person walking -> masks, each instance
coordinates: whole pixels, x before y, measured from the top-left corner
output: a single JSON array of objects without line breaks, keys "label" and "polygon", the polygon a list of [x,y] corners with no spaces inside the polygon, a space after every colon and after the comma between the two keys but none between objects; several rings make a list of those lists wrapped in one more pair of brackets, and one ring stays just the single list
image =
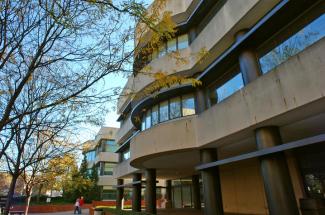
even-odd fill
[{"label": "person walking", "polygon": [[83,213],[82,212],[82,207],[84,204],[84,198],[82,195],[79,201],[79,214]]},{"label": "person walking", "polygon": [[79,215],[80,207],[80,200],[81,199],[77,198],[75,204],[74,214],[76,214],[76,211]]}]

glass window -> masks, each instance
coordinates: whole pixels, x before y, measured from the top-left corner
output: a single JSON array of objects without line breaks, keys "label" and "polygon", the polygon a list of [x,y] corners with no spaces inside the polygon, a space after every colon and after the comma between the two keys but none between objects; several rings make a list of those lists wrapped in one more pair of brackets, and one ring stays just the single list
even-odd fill
[{"label": "glass window", "polygon": [[156,125],[158,122],[158,105],[155,105],[152,109],[152,125]]},{"label": "glass window", "polygon": [[102,175],[113,175],[113,169],[116,165],[116,163],[114,163],[104,162],[102,166]]},{"label": "glass window", "polygon": [[171,98],[169,106],[170,108],[169,107],[170,119],[172,119],[177,118],[181,116],[181,106],[180,102],[181,102],[179,97],[177,97],[172,99]]},{"label": "glass window", "polygon": [[159,116],[160,122],[163,122],[168,120],[169,119],[168,114],[168,101],[165,101],[160,103]]},{"label": "glass window", "polygon": [[114,140],[105,140],[104,142],[103,140],[104,146],[104,152],[114,152],[116,151],[118,147]]},{"label": "glass window", "polygon": [[173,39],[167,42],[167,52],[172,52],[177,50],[177,46],[176,39],[177,38]]},{"label": "glass window", "polygon": [[195,105],[194,96],[190,94],[191,95],[186,95],[182,97],[182,115],[185,116],[191,115],[195,114]]},{"label": "glass window", "polygon": [[159,52],[158,56],[161,57],[165,55],[166,55],[166,44],[164,43],[160,45],[159,48]]},{"label": "glass window", "polygon": [[146,113],[146,121],[145,119],[146,123],[145,122],[146,125],[146,129],[150,128],[151,126],[151,110],[148,110]]},{"label": "glass window", "polygon": [[145,130],[145,114],[142,118],[141,129],[142,131]]},{"label": "glass window", "polygon": [[95,155],[96,155],[95,151],[90,151],[86,153],[86,159],[87,161],[91,161],[95,160]]},{"label": "glass window", "polygon": [[234,93],[239,90],[244,86],[241,72],[221,86],[217,88],[215,92],[217,97],[217,101],[219,102],[230,96]]},{"label": "glass window", "polygon": [[110,189],[112,190],[102,190],[102,199],[105,200],[116,200],[116,190],[114,189]]},{"label": "glass window", "polygon": [[324,29],[325,21],[325,14],[324,14],[306,26],[301,30],[282,43],[262,57],[260,59],[260,63],[262,71],[264,74],[275,68],[277,66],[285,61],[290,57],[300,52],[306,48],[319,40],[325,36],[325,27]]},{"label": "glass window", "polygon": [[129,149],[123,152],[123,160],[128,160],[130,157],[130,150]]},{"label": "glass window", "polygon": [[178,37],[178,47],[179,51],[181,49],[187,48],[189,45],[188,36],[189,35],[185,34]]}]

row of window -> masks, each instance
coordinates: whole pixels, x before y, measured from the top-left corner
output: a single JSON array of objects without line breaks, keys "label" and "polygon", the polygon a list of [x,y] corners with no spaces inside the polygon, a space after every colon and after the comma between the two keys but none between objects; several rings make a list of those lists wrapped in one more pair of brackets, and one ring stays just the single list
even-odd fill
[{"label": "row of window", "polygon": [[113,169],[116,165],[116,163],[114,162],[100,162],[99,166],[99,170],[98,174],[101,176],[112,176],[113,174]]},{"label": "row of window", "polygon": [[149,128],[161,122],[181,117],[195,114],[195,100],[193,94],[189,94],[183,96],[175,97],[171,99],[163,101],[153,107],[145,112],[142,118],[141,130],[144,130]]},{"label": "row of window", "polygon": [[[290,57],[295,55],[316,42],[325,37],[325,13],[312,22],[304,27],[303,29],[296,33],[264,55],[258,59],[261,66],[262,73],[265,74],[284,62]],[[220,102],[233,94],[245,86],[243,81],[242,74],[239,72],[234,76],[230,79],[224,83],[213,88],[210,92],[210,98],[211,104],[215,104]]]},{"label": "row of window", "polygon": [[188,36],[187,34],[183,34],[173,39],[163,43],[156,49],[154,50],[151,56],[151,60],[153,60],[157,58],[159,58],[169,53],[179,50],[187,48],[189,45],[189,41]]},{"label": "row of window", "polygon": [[101,140],[99,145],[94,150],[86,152],[85,154],[86,158],[87,161],[90,162],[94,161],[98,153],[99,154],[101,152],[115,152],[117,150],[118,146],[114,140]]}]

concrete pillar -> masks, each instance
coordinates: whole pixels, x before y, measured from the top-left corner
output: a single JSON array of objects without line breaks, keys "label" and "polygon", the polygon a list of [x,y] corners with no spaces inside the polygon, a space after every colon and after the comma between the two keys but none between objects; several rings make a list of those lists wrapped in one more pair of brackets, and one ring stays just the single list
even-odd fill
[{"label": "concrete pillar", "polygon": [[[216,167],[215,168],[211,168],[206,170],[202,170],[201,173],[203,185],[204,201],[205,205],[204,212],[205,215],[222,215],[224,214],[223,210],[222,197],[220,181],[219,169],[220,168]],[[215,149],[203,149],[200,151],[201,159],[201,163],[206,163],[214,161],[216,161],[218,157],[217,154],[217,150]]]},{"label": "concrete pillar", "polygon": [[166,204],[166,208],[172,208],[172,184],[171,180],[166,180],[166,200],[167,200]]},{"label": "concrete pillar", "polygon": [[[122,201],[124,194],[124,188],[122,187],[117,187],[116,206],[117,209],[121,209],[122,207]],[[117,185],[120,186],[124,184],[124,183],[123,179],[117,179]]]},{"label": "concrete pillar", "polygon": [[192,177],[193,199],[193,203],[194,209],[201,209],[200,191],[199,176],[199,175],[193,175]]},{"label": "concrete pillar", "polygon": [[[284,153],[280,152],[275,154],[270,155],[260,158],[262,178],[263,178],[266,195],[270,215],[277,215],[281,214],[292,215],[299,215],[299,212],[290,176],[289,171]],[[282,141],[278,127],[270,126],[256,129],[255,133],[256,137],[256,142],[258,150],[282,144]]]},{"label": "concrete pillar", "polygon": [[146,211],[147,213],[156,214],[157,210],[156,209],[156,170],[154,169],[146,169],[145,174],[146,172],[146,190],[145,197],[146,207]]},{"label": "concrete pillar", "polygon": [[[136,183],[138,184],[134,184],[132,188],[132,211],[136,212],[140,212],[141,210],[141,183]],[[134,173],[133,176],[133,182],[137,182],[141,181],[141,173]]]},{"label": "concrete pillar", "polygon": [[196,92],[196,113],[198,113],[198,114],[202,112],[207,109],[206,99],[206,95],[204,90],[202,89],[198,89]]},{"label": "concrete pillar", "polygon": [[[239,56],[239,62],[240,68],[243,78],[244,84],[246,85],[251,82],[258,78],[258,77],[262,75],[262,74],[257,54],[253,48],[245,48],[241,53]],[[237,33],[236,36],[237,41],[241,39],[245,34],[247,30],[242,30]]]}]

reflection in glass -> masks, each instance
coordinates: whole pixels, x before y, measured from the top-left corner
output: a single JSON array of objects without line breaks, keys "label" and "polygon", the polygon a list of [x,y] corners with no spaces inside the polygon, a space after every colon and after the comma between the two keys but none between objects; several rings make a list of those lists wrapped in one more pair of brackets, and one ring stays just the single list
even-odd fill
[{"label": "reflection in glass", "polygon": [[159,120],[158,122],[158,105],[155,105],[152,109],[152,125],[154,125],[158,124]]},{"label": "reflection in glass", "polygon": [[170,114],[170,119],[172,119],[177,118],[181,116],[181,112],[180,97],[177,97],[170,100],[170,110],[169,108]]},{"label": "reflection in glass", "polygon": [[176,39],[173,39],[167,42],[167,52],[172,52],[177,50],[177,46]]},{"label": "reflection in glass", "polygon": [[217,101],[220,102],[231,95],[239,90],[244,86],[241,72],[234,77],[225,83],[221,86],[216,89],[216,91]]},{"label": "reflection in glass", "polygon": [[145,117],[143,117],[142,120],[141,125],[141,129],[142,131],[146,129],[145,126]]},{"label": "reflection in glass", "polygon": [[105,140],[104,143],[104,152],[114,152],[116,151],[118,147],[114,140]]},{"label": "reflection in glass", "polygon": [[185,116],[191,115],[195,114],[195,105],[194,96],[190,94],[191,95],[186,95],[182,97],[182,115]]},{"label": "reflection in glass", "polygon": [[113,169],[116,165],[116,163],[103,162],[105,163],[101,163],[103,164],[102,167],[103,168],[102,171],[103,174],[101,175],[113,175]]},{"label": "reflection in glass", "polygon": [[188,36],[189,35],[185,34],[178,37],[178,50],[186,48],[189,46]]},{"label": "reflection in glass", "polygon": [[166,48],[165,44],[163,44],[159,46],[159,52],[158,57],[162,57],[162,56],[166,55]]},{"label": "reflection in glass", "polygon": [[160,105],[159,114],[160,122],[163,122],[168,120],[169,119],[168,114],[168,101],[163,101],[165,102],[161,102]]},{"label": "reflection in glass", "polygon": [[146,126],[146,130],[147,129],[151,127],[151,112],[149,109],[146,114],[146,124],[145,122]]},{"label": "reflection in glass", "polygon": [[260,63],[263,74],[268,72],[280,64],[286,61],[291,56],[295,55],[314,43],[321,39],[325,36],[325,14],[324,14],[306,26],[301,30],[292,36],[272,50],[262,57],[260,59]]}]

